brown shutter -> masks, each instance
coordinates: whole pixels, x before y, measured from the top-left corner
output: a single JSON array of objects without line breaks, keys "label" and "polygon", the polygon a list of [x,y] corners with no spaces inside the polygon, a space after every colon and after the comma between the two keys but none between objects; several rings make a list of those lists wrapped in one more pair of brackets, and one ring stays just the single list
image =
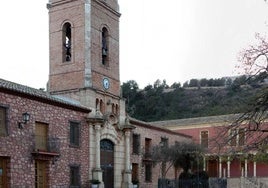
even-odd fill
[{"label": "brown shutter", "polygon": [[4,108],[0,108],[0,136],[6,136],[7,133],[6,128],[6,109]]},{"label": "brown shutter", "polygon": [[36,149],[42,150],[46,151],[47,149],[47,130],[48,126],[45,124],[40,123],[36,123],[35,130],[35,139]]}]

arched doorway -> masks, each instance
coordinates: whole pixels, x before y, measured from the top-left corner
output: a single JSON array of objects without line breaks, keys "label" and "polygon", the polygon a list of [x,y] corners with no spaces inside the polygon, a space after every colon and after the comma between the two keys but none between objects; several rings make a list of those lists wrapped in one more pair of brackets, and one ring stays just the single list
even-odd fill
[{"label": "arched doorway", "polygon": [[101,167],[101,168],[103,171],[103,180],[105,187],[106,188],[114,188],[114,143],[111,141],[107,139],[103,139],[100,143]]}]

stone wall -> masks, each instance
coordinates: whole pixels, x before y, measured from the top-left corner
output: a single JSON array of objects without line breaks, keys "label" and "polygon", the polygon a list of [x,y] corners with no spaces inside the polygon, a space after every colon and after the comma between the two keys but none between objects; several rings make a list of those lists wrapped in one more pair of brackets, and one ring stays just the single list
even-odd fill
[{"label": "stone wall", "polygon": [[[85,120],[87,113],[79,111],[63,108],[57,105],[53,105],[35,100],[23,97],[1,92],[0,95],[0,106],[7,108],[7,123],[8,135],[0,138],[0,157],[6,157],[10,162],[8,169],[10,171],[7,173],[10,187],[35,187],[35,156],[32,154],[35,150],[35,127],[36,123],[42,123],[48,126],[48,137],[52,137],[57,138],[60,147],[58,153],[60,157],[46,156],[41,159],[48,161],[47,162],[48,179],[47,184],[51,187],[59,186],[68,187],[70,183],[70,165],[76,165],[80,166],[81,181],[83,185],[88,179],[89,159],[88,161],[89,151],[89,132],[87,124]],[[75,121],[80,122],[80,143],[79,147],[71,147],[69,139],[69,121]],[[22,120],[22,113],[27,112],[30,114],[30,120],[22,129],[18,128],[18,122]]]},{"label": "stone wall", "polygon": [[[152,181],[148,182],[145,181],[145,165],[143,155],[145,147],[145,139],[151,139],[151,147],[156,146],[154,145],[159,145],[161,141],[161,138],[167,138],[168,140],[168,144],[171,145],[175,144],[176,141],[181,142],[187,142],[191,141],[191,137],[184,136],[181,134],[177,134],[171,131],[164,129],[159,128],[145,123],[141,123],[133,121],[130,122],[136,127],[133,131],[133,134],[137,134],[140,135],[140,149],[141,151],[139,155],[133,154],[132,150],[133,152],[132,141],[130,146],[131,150],[131,163],[135,163],[139,165],[139,177],[138,177],[140,184],[139,182],[140,187],[144,187],[149,188],[157,187],[158,180],[161,176],[161,170],[159,165],[153,166],[152,171]],[[167,179],[175,179],[175,171],[173,167],[171,167],[166,176]]]}]

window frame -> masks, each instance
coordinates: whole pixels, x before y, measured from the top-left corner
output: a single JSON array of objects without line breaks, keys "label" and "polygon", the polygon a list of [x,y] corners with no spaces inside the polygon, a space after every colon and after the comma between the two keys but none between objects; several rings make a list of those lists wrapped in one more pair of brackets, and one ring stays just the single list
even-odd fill
[{"label": "window frame", "polygon": [[[72,56],[73,52],[72,54],[73,49],[72,45],[73,43],[72,39],[73,34],[72,31],[73,33],[72,24],[69,22],[65,22],[62,27],[62,41],[63,45],[62,56],[62,61],[63,63],[67,63],[72,62]],[[68,38],[69,40],[69,44],[66,44],[66,39]],[[69,55],[69,58],[66,57]],[[69,50],[67,49],[68,47],[69,49]],[[70,54],[67,53],[69,52]]]},{"label": "window frame", "polygon": [[[81,184],[81,178],[80,165],[72,164],[70,166],[69,164],[70,170],[70,188],[80,188]],[[75,173],[72,173],[73,172]]]},{"label": "window frame", "polygon": [[[4,110],[3,111],[4,115],[2,116],[4,117],[3,124],[3,133],[0,132],[0,137],[5,137],[9,135],[8,132],[9,134],[8,127],[8,107],[3,105],[0,105],[0,111]],[[1,123],[0,126],[2,126]]]},{"label": "window frame", "polygon": [[132,153],[138,155],[140,154],[141,138],[140,134],[134,133],[132,135]]},{"label": "window frame", "polygon": [[152,163],[151,162],[147,162],[149,163],[145,164],[145,176],[144,179],[145,177],[145,182],[152,182]]},{"label": "window frame", "polygon": [[145,148],[144,146],[145,154],[146,159],[147,158],[151,158],[151,154],[152,144],[152,139],[151,138],[147,138],[146,136],[145,141]]},{"label": "window frame", "polygon": [[[81,122],[77,121],[69,121],[69,141],[70,147],[80,147],[81,135]],[[75,132],[74,128],[78,129],[77,130],[77,132]]]},{"label": "window frame", "polygon": [[109,31],[107,27],[105,25],[103,28],[102,26],[101,33],[101,62],[102,66],[107,67],[109,66]]},{"label": "window frame", "polygon": [[160,142],[162,145],[162,147],[169,147],[169,139],[166,137],[161,137],[161,142]]},{"label": "window frame", "polygon": [[244,128],[240,128],[236,131],[239,131],[237,132],[238,138],[238,140],[237,143],[238,141],[237,145],[240,146],[244,146],[245,144],[246,138],[245,129]]},{"label": "window frame", "polygon": [[[209,131],[207,130],[201,130],[200,133],[200,145],[204,148],[208,148],[209,146]],[[205,137],[204,139],[202,135],[204,135],[201,133],[206,133],[207,136],[206,139],[205,141]]]},{"label": "window frame", "polygon": [[237,129],[230,129],[229,134],[229,145],[233,147],[237,146]]}]

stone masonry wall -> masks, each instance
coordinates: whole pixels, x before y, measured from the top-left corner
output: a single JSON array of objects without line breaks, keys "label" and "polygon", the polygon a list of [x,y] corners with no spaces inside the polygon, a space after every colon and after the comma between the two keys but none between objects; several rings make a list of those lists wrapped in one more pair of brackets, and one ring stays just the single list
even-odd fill
[{"label": "stone masonry wall", "polygon": [[[189,137],[186,137],[175,134],[169,133],[165,131],[161,131],[161,129],[156,129],[153,127],[150,128],[150,126],[147,127],[135,125],[137,127],[133,131],[134,134],[139,134],[141,143],[140,144],[141,154],[139,155],[133,154],[132,149],[133,151],[132,142],[131,143],[131,163],[135,163],[139,165],[139,182],[140,187],[153,188],[157,187],[158,179],[161,175],[161,171],[159,165],[153,167],[152,170],[152,181],[150,182],[146,182],[145,179],[145,165],[144,165],[142,153],[144,153],[145,143],[145,138],[147,138],[151,139],[151,146],[157,145],[161,142],[161,138],[167,138],[169,143],[167,144],[172,145],[177,141],[181,142],[182,141],[187,141],[185,142],[191,141]],[[170,179],[174,179],[175,177],[175,172],[174,168],[170,168],[166,176],[166,178]]]},{"label": "stone masonry wall", "polygon": [[[88,140],[89,136],[89,128],[86,123],[85,120],[86,113],[68,109],[17,96],[0,92],[0,106],[7,108],[7,121],[8,135],[0,138],[0,157],[7,157],[10,161],[9,167],[11,170],[7,173],[10,187],[35,187],[35,163],[32,153],[34,149],[35,141],[34,137],[35,133],[35,123],[43,123],[48,125],[48,137],[54,136],[59,139],[60,145],[59,156],[54,163],[49,158],[47,167],[48,171],[48,181],[47,183],[49,187],[69,187],[70,179],[70,165],[76,165],[80,166],[81,181],[83,185],[88,179],[89,159],[88,161],[89,151],[89,144]],[[81,124],[80,131],[80,146],[76,148],[74,147],[70,147],[69,140],[69,120],[80,122]],[[22,120],[22,113],[27,112],[30,114],[30,121],[25,125],[23,129],[18,129],[18,122]]]}]

